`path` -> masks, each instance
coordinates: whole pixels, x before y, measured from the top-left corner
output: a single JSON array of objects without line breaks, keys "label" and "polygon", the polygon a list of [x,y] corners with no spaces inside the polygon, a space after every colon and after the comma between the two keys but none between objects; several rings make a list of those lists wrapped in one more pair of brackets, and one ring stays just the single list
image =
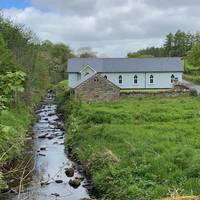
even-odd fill
[{"label": "path", "polygon": [[199,96],[200,94],[200,85],[195,84],[185,80],[182,80],[182,83],[188,87],[193,90],[196,90]]}]

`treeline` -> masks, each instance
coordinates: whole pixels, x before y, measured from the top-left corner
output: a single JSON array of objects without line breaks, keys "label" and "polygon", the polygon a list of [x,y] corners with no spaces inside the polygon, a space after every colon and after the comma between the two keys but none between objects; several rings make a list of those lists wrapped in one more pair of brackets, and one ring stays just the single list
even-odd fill
[{"label": "treeline", "polygon": [[190,33],[188,33],[178,30],[175,34],[171,33],[167,34],[165,40],[164,44],[160,47],[151,47],[137,51],[138,52],[130,52],[126,55],[129,57],[174,57],[182,57],[186,56],[188,51],[190,51],[193,46],[194,45],[200,43],[200,33],[194,33],[196,34]]},{"label": "treeline", "polygon": [[45,90],[49,87],[51,83],[58,82],[66,77],[66,66],[68,58],[73,57],[73,54],[71,50],[68,45],[62,44],[54,44],[49,41],[40,41],[34,33],[23,26],[14,23],[6,19],[1,15],[0,18],[0,86],[0,106],[1,110],[5,106],[9,107],[13,102],[22,101],[22,100],[28,103],[37,101],[41,97]]}]

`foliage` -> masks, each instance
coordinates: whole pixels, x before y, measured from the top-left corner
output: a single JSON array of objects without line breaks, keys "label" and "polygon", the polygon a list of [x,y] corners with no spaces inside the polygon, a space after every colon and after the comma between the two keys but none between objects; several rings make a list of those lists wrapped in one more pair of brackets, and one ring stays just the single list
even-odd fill
[{"label": "foliage", "polygon": [[6,74],[2,75],[0,75],[0,110],[4,108],[10,104],[14,98],[14,94],[17,92],[22,92],[24,91],[23,84],[25,80],[25,73],[21,71],[16,71],[18,72],[7,72]]},{"label": "foliage", "polygon": [[69,58],[71,58],[75,57],[75,56],[69,46],[66,45],[62,43],[54,44],[51,42],[47,40],[43,42],[41,46],[41,51],[42,49],[43,54],[46,54],[46,58],[50,60],[49,61],[50,75],[53,83],[55,84],[64,79],[66,79],[67,71],[67,62]]},{"label": "foliage", "polygon": [[137,52],[130,53],[132,52],[128,53],[128,56],[127,54],[128,58],[152,58],[153,56],[151,55],[147,55]]},{"label": "foliage", "polygon": [[[68,46],[63,44],[54,44],[50,42],[41,42],[33,32],[27,29],[24,26],[16,24],[6,19],[2,16],[0,16],[0,31],[1,29],[0,38],[0,165],[10,162],[14,159],[16,159],[20,156],[26,134],[30,124],[33,120],[33,111],[35,107],[41,100],[48,88],[50,88],[52,83],[56,83],[63,79],[66,69],[67,60],[72,56],[72,52]],[[2,186],[2,177],[0,177],[0,191]]]},{"label": "foliage", "polygon": [[175,34],[171,33],[167,34],[165,40],[164,44],[160,47],[152,47],[140,50],[136,52],[130,53],[128,53],[128,57],[133,54],[134,55],[136,56],[138,54],[140,58],[141,56],[142,55],[150,55],[154,57],[182,57],[186,56],[187,52],[191,49],[194,44],[198,44],[200,41],[200,34],[198,33],[192,34],[194,33],[187,33],[180,30],[178,30]]},{"label": "foliage", "polygon": [[200,44],[197,44],[193,46],[192,49],[188,52],[187,56],[187,60],[188,64],[193,66],[194,67],[199,68],[200,66]]},{"label": "foliage", "polygon": [[68,81],[69,80],[64,80],[60,82],[53,88],[56,94],[56,102],[59,108],[62,107],[63,102],[65,102],[68,98],[69,94]]},{"label": "foliage", "polygon": [[199,133],[200,105],[200,101],[199,97],[162,97],[138,98],[124,99],[117,102],[103,103],[80,104],[68,101],[64,108],[65,115],[67,120],[68,135],[67,144],[72,148],[74,153],[89,167],[92,175],[92,181],[98,191],[97,195],[102,199],[115,200],[120,199],[136,199],[140,200],[153,199],[157,199],[168,196],[185,195],[197,195],[200,193],[199,168],[200,138]]},{"label": "foliage", "polygon": [[200,84],[200,75],[192,75],[194,74],[190,75],[186,74],[183,76],[184,79],[190,82],[192,82],[196,84]]},{"label": "foliage", "polygon": [[83,47],[79,49],[78,52],[78,56],[81,58],[96,58],[97,57],[97,53],[92,50],[91,47]]},{"label": "foliage", "polygon": [[30,108],[22,104],[21,104],[7,110],[3,110],[1,113],[0,118],[1,125],[0,123],[0,165],[6,161],[8,162],[12,160],[13,159],[17,159],[18,156],[20,156],[21,148],[24,142],[24,138],[26,134],[29,125],[33,119]]}]

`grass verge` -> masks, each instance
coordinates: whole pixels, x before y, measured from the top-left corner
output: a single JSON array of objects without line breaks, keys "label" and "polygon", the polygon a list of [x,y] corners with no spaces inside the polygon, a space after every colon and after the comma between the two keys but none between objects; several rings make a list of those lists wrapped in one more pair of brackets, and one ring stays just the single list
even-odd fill
[{"label": "grass verge", "polygon": [[66,143],[86,166],[90,169],[93,184],[98,191],[97,196],[102,199],[113,200],[119,200],[123,199],[130,200],[135,199],[142,200],[159,199],[167,196],[171,197],[183,195],[196,195],[200,194],[200,161],[199,157],[200,149],[200,136],[199,132],[200,128],[200,97],[157,97],[143,98],[124,99],[117,102],[107,103],[95,103],[89,104],[71,101],[62,104],[62,109],[65,113],[66,125],[68,131]]},{"label": "grass verge", "polygon": [[184,76],[183,74],[183,78],[188,81],[196,84],[200,84],[200,75],[189,75],[185,74]]}]

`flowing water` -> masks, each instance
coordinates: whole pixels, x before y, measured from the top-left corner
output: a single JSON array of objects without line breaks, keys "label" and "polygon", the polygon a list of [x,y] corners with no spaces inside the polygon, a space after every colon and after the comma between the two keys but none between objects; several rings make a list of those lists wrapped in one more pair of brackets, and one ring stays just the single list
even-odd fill
[{"label": "flowing water", "polygon": [[[64,132],[62,128],[62,123],[58,117],[56,113],[56,106],[53,101],[54,99],[52,94],[48,92],[48,95],[43,105],[40,110],[36,111],[39,120],[33,128],[33,137],[34,145],[33,143],[34,168],[32,180],[26,188],[20,194],[15,194],[9,193],[4,195],[0,197],[0,200],[18,200],[16,199],[25,200],[56,200],[79,200],[83,198],[89,198],[87,191],[83,184],[87,184],[87,180],[84,180],[78,188],[74,188],[69,185],[69,180],[72,179],[67,177],[65,173],[65,169],[76,165],[70,160],[65,152],[64,141]],[[76,169],[75,169],[74,177],[81,176]]]}]

